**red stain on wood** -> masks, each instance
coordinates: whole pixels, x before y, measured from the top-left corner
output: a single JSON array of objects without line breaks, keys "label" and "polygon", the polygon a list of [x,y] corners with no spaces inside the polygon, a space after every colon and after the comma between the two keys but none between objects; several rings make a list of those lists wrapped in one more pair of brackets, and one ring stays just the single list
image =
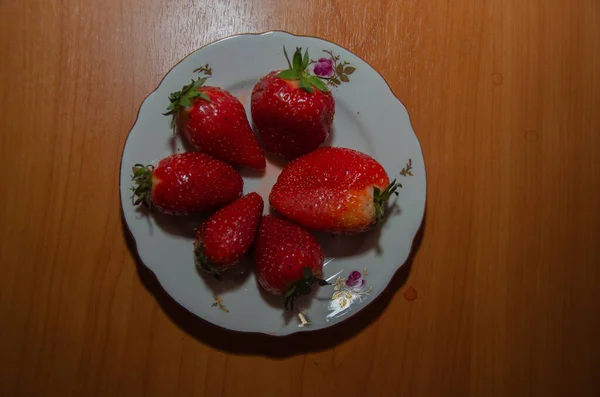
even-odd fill
[{"label": "red stain on wood", "polygon": [[417,290],[414,287],[410,286],[404,291],[403,295],[404,297],[407,301],[414,301],[418,296]]}]

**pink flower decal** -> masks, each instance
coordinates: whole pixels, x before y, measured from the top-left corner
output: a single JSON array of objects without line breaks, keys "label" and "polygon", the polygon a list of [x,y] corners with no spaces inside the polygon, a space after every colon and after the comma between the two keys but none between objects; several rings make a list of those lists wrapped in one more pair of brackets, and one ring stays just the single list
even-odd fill
[{"label": "pink flower decal", "polygon": [[354,292],[358,292],[360,291],[365,287],[366,281],[363,276],[363,274],[359,271],[353,271],[348,277],[346,281],[346,286],[351,290]]},{"label": "pink flower decal", "polygon": [[344,311],[348,310],[355,302],[362,302],[363,298],[369,295],[372,290],[372,286],[366,287],[366,277],[368,274],[366,267],[363,272],[357,271],[352,271],[346,279],[339,277],[331,284],[334,290],[329,305],[331,312],[327,315],[326,320],[342,315]]},{"label": "pink flower decal", "polygon": [[313,71],[316,76],[323,77],[330,77],[334,75],[333,60],[329,58],[319,58],[314,67]]}]

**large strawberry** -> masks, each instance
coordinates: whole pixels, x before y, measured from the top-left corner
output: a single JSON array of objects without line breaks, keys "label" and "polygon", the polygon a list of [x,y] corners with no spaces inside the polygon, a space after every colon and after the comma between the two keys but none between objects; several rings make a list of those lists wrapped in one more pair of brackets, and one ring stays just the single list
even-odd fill
[{"label": "large strawberry", "polygon": [[254,241],[257,229],[264,207],[263,199],[256,193],[251,193],[242,197],[218,211],[202,224],[198,231],[194,244],[194,251],[196,264],[202,270],[212,274],[220,280],[222,272],[237,264],[251,246]]},{"label": "large strawberry", "polygon": [[202,152],[210,155],[236,166],[244,166],[258,170],[264,170],[266,165],[264,153],[249,123],[242,103],[235,97],[228,92],[220,88],[203,85],[208,78],[204,77],[198,79],[183,87],[181,91],[174,92],[170,96],[171,103],[164,115],[173,115],[172,123],[173,129],[178,126],[193,146]]},{"label": "large strawberry", "polygon": [[290,163],[281,173],[271,192],[269,199],[272,207],[289,219],[307,228],[338,233],[349,233],[366,231],[373,225],[383,219],[386,203],[401,185],[394,180],[390,183],[386,171],[375,159],[356,150],[332,147],[324,147],[297,159]]},{"label": "large strawberry", "polygon": [[255,258],[257,278],[261,286],[267,291],[276,295],[284,295],[285,308],[293,308],[293,301],[296,296],[310,293],[313,284],[328,285],[326,281],[320,278],[322,271],[324,259],[324,254],[317,240],[306,230],[284,219],[270,215],[266,215],[261,220],[255,244]]},{"label": "large strawberry", "polygon": [[335,111],[335,101],[325,84],[317,77],[309,74],[305,71],[309,63],[309,57],[306,51],[303,56],[300,48],[296,49],[291,64],[284,47],[284,52],[290,69],[279,71],[273,71],[259,81],[254,87],[251,98],[251,112],[254,123],[267,150],[288,158],[294,158],[312,151],[324,142],[330,133]]},{"label": "large strawberry", "polygon": [[134,165],[132,178],[135,185],[132,189],[134,193],[133,198],[136,205],[143,204],[150,208],[155,208],[163,212],[171,214],[187,214],[215,210],[236,200],[242,194],[243,181],[240,175],[229,165],[206,154],[195,152],[189,152],[180,154],[175,154],[161,160],[156,167],[149,165],[145,166],[138,164]]}]

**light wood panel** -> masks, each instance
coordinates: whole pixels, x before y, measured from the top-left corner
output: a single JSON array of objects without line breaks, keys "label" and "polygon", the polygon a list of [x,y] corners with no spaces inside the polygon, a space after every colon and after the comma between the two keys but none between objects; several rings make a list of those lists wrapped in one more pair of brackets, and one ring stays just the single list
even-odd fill
[{"label": "light wood panel", "polygon": [[[0,317],[0,395],[7,396],[308,396],[313,394],[355,396],[600,396],[600,247],[600,3],[595,0],[380,1],[356,0],[263,1],[57,0],[0,0],[0,48],[4,57],[0,69]],[[272,29],[324,37],[352,50],[379,70],[408,108],[425,155],[429,183],[426,220],[414,255],[381,299],[340,327],[320,333],[279,340],[225,333],[189,315],[167,297],[147,270],[136,264],[127,246],[121,223],[117,185],[121,151],[140,104],[172,66],[194,49],[226,35]],[[410,302],[402,294],[411,286],[419,296]]]}]

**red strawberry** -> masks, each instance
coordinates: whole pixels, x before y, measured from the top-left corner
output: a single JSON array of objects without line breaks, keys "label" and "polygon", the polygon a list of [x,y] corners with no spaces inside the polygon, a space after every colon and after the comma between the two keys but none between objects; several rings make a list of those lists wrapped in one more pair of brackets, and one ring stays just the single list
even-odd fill
[{"label": "red strawberry", "polygon": [[193,152],[175,154],[161,160],[156,167],[138,164],[134,166],[132,178],[137,187],[132,188],[135,205],[143,204],[169,214],[187,214],[217,209],[234,201],[242,194],[243,181],[240,175],[229,165],[205,154]]},{"label": "red strawberry", "polygon": [[202,224],[198,231],[194,245],[194,253],[197,266],[202,270],[213,274],[216,278],[221,279],[220,273],[237,264],[242,257],[249,249],[254,241],[257,229],[264,207],[264,203],[260,195],[251,192],[218,211]]},{"label": "red strawberry", "polygon": [[302,58],[301,48],[297,48],[293,58],[293,65],[288,61],[290,68],[280,72],[274,71],[261,79],[254,87],[251,98],[251,112],[254,123],[267,150],[288,158],[294,158],[312,151],[324,142],[330,133],[335,111],[335,102],[331,93],[327,90],[326,86],[318,77],[308,74],[305,70],[309,62],[307,51]]},{"label": "red strawberry", "polygon": [[318,241],[306,230],[282,218],[266,215],[261,220],[255,244],[255,257],[257,278],[261,286],[267,291],[276,295],[285,295],[285,307],[291,306],[293,310],[293,299],[298,295],[310,293],[313,284],[328,285],[326,281],[319,278],[322,273],[324,255]]},{"label": "red strawberry", "polygon": [[363,153],[351,149],[326,147],[301,157],[290,163],[281,173],[271,192],[269,200],[272,207],[289,219],[307,228],[340,233],[362,232],[383,219],[384,211],[387,202],[392,194],[399,195],[396,191],[401,185],[395,181],[391,183],[385,170],[375,159]]},{"label": "red strawberry", "polygon": [[264,153],[249,123],[242,103],[235,97],[228,92],[217,87],[203,86],[207,78],[200,78],[185,86],[180,90],[169,95],[171,103],[165,115],[173,115],[172,124],[174,128],[177,124],[192,145],[200,151],[236,166],[243,166],[262,171],[266,166]]}]

